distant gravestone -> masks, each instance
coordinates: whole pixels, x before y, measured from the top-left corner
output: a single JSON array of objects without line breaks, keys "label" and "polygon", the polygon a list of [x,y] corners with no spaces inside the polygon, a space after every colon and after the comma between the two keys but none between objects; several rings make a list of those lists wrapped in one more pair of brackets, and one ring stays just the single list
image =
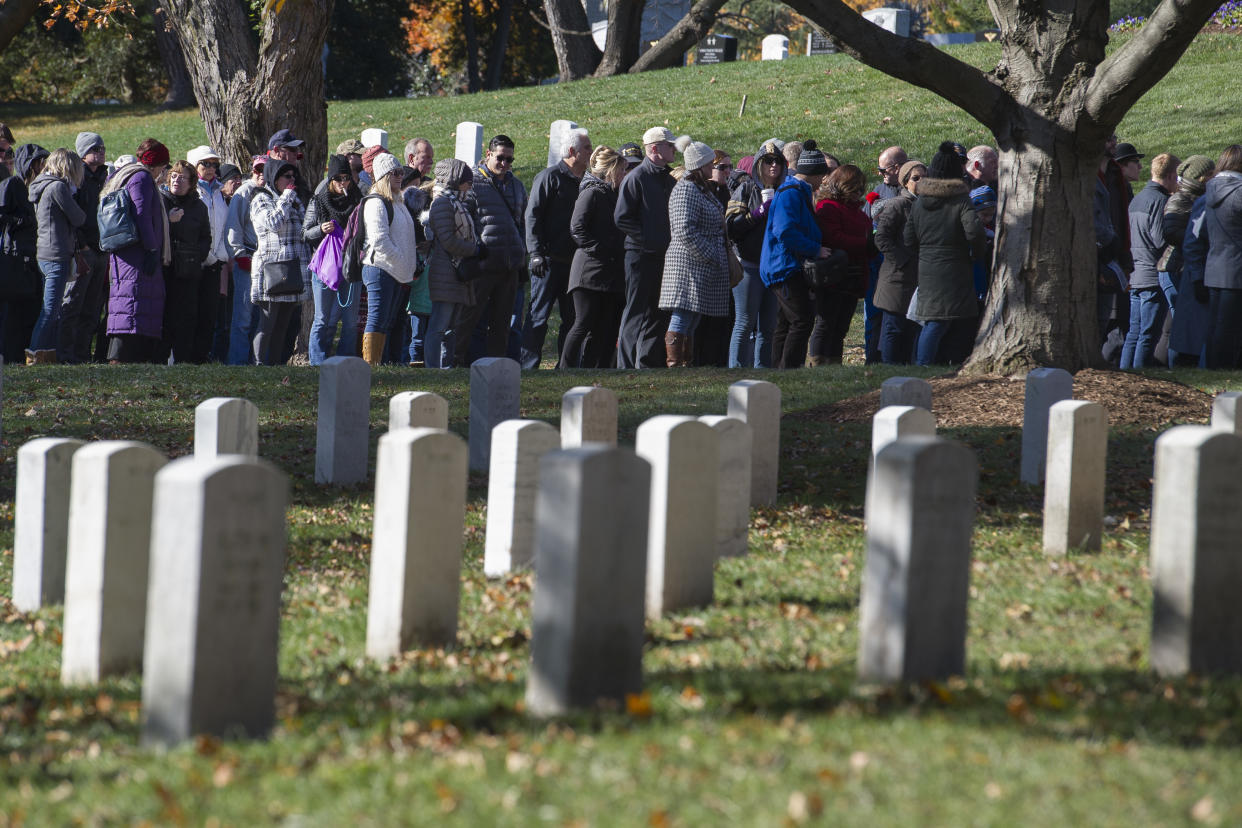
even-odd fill
[{"label": "distant gravestone", "polygon": [[81,440],[62,438],[39,438],[26,443],[18,450],[14,524],[13,603],[19,611],[32,612],[45,605],[61,603],[64,599],[72,455],[84,444]]},{"label": "distant gravestone", "polygon": [[483,126],[475,122],[462,122],[457,124],[455,135],[455,158],[464,162],[474,169],[482,158],[483,136]]},{"label": "distant gravestone", "polygon": [[164,455],[145,443],[126,441],[105,441],[84,446],[73,455],[61,670],[61,681],[67,685],[96,683],[103,677],[142,668],[151,535],[154,476],[168,462]]},{"label": "distant gravestone", "polygon": [[860,608],[859,677],[863,682],[888,683],[941,679],[964,672],[968,593],[977,468],[973,453],[962,445],[934,437],[911,437],[889,444],[876,456]]},{"label": "distant gravestone", "polygon": [[657,619],[667,611],[710,604],[713,597],[718,495],[715,486],[703,485],[718,472],[718,437],[713,429],[691,417],[660,415],[641,424],[637,431],[635,452],[652,466],[647,554],[647,617]]},{"label": "distant gravestone", "polygon": [[761,59],[766,61],[769,60],[785,60],[788,56],[788,47],[789,41],[787,36],[777,34],[773,34],[764,37],[761,44]]},{"label": "distant gravestone", "polygon": [[195,410],[195,431],[194,454],[201,459],[208,459],[227,454],[258,456],[258,408],[248,400],[237,398],[213,397],[198,405]]},{"label": "distant gravestone", "polygon": [[400,428],[428,428],[448,430],[448,403],[444,398],[434,393],[428,392],[409,391],[396,394],[390,399],[389,410],[389,431],[394,431]]},{"label": "distant gravestone", "polygon": [[475,361],[470,367],[469,432],[469,467],[471,471],[486,471],[490,466],[491,430],[502,421],[520,418],[520,366],[516,361],[506,358],[483,358]]},{"label": "distant gravestone", "polygon": [[774,383],[758,380],[741,380],[730,385],[728,393],[727,416],[739,419],[751,426],[752,435],[751,506],[770,505],[776,503],[779,473],[781,405],[781,391]]},{"label": "distant gravestone", "polygon": [[562,396],[560,431],[562,448],[574,448],[589,443],[602,443],[613,447],[617,446],[618,404],[616,394],[608,388],[588,386],[575,386]]},{"label": "distant gravestone", "polygon": [[143,744],[172,746],[195,735],[265,737],[274,721],[282,579],[284,571],[289,484],[287,476],[263,460],[230,454],[210,461],[186,458],[169,463],[156,476],[155,483],[142,686]]},{"label": "distant gravestone", "polygon": [[902,37],[910,37],[911,13],[908,9],[896,8],[876,8],[862,12],[863,17],[876,25]]},{"label": "distant gravestone", "polygon": [[1072,549],[1098,550],[1100,546],[1104,512],[1106,459],[1108,435],[1108,413],[1102,405],[1085,401],[1065,400],[1055,404],[1050,408],[1046,469],[1043,543],[1045,555],[1065,555]]},{"label": "distant gravestone", "polygon": [[1211,427],[1215,430],[1238,434],[1242,434],[1242,393],[1236,392],[1219,392],[1214,396],[1211,417]]},{"label": "distant gravestone", "polygon": [[348,485],[360,483],[366,479],[369,444],[369,416],[371,371],[367,361],[357,357],[333,357],[324,361],[320,368],[316,451],[315,482],[323,484]]},{"label": "distant gravestone", "polygon": [[578,124],[570,120],[556,120],[551,123],[549,133],[549,145],[547,163],[548,168],[554,166],[562,160],[562,148],[566,134],[571,130],[578,128]]},{"label": "distant gravestone", "polygon": [[806,56],[812,56],[830,54],[834,54],[838,51],[834,42],[828,36],[813,30],[807,37]]},{"label": "distant gravestone", "polygon": [[441,430],[414,428],[392,431],[379,439],[366,638],[366,656],[376,659],[388,659],[413,646],[446,647],[456,642],[467,480],[466,445],[457,435]]},{"label": "distant gravestone", "polygon": [[1238,555],[1238,540],[1242,535],[1242,436],[1201,426],[1185,425],[1169,429],[1156,442],[1150,551],[1153,600],[1150,664],[1162,676],[1193,674],[1242,674],[1242,613],[1238,612],[1238,597],[1242,592],[1242,555]]},{"label": "distant gravestone", "polygon": [[588,708],[603,700],[623,702],[627,694],[641,693],[647,558],[635,552],[646,547],[651,471],[649,464],[630,451],[591,443],[582,447],[551,452],[542,461],[536,510],[535,559],[536,574],[532,615],[531,665],[526,693],[526,709],[537,716],[559,715],[576,708]]},{"label": "distant gravestone", "polygon": [[738,52],[737,38],[732,36],[711,34],[702,40],[697,49],[695,59],[696,64],[705,65],[736,61]]},{"label": "distant gravestone", "polygon": [[561,448],[561,439],[555,428],[545,422],[532,420],[507,420],[493,428],[488,488],[484,572],[487,577],[498,577],[515,569],[532,566],[534,553],[535,511],[540,461],[547,453]]},{"label": "distant gravestone", "polygon": [[1038,368],[1029,372],[1026,378],[1021,454],[1021,468],[1020,479],[1022,483],[1037,484],[1044,480],[1048,430],[1048,412],[1052,405],[1063,400],[1071,399],[1073,395],[1073,377],[1068,371],[1055,368]]},{"label": "distant gravestone", "polygon": [[748,551],[752,449],[751,427],[737,418],[712,415],[698,417],[699,421],[709,426],[718,434],[719,462],[718,471],[714,479],[718,494],[717,507],[717,556],[722,557],[734,557],[746,555]]},{"label": "distant gravestone", "polygon": [[893,377],[884,381],[881,386],[881,394],[880,407],[897,406],[911,406],[923,408],[929,411],[932,409],[932,388],[929,382],[921,378],[901,377]]}]

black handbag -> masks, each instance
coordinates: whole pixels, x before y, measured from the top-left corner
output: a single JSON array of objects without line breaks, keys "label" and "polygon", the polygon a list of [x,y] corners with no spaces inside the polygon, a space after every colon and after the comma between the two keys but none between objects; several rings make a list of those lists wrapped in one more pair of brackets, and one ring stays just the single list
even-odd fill
[{"label": "black handbag", "polygon": [[303,274],[300,260],[285,261],[264,263],[262,274],[264,282],[264,294],[271,297],[302,294],[304,287]]},{"label": "black handbag", "polygon": [[476,254],[462,259],[458,262],[456,270],[458,280],[464,283],[473,281],[481,276],[485,275],[482,265],[482,261]]},{"label": "black handbag", "polygon": [[839,249],[833,249],[828,257],[806,260],[803,264],[804,277],[809,286],[815,289],[826,290],[839,290],[848,286],[850,279],[849,261],[846,253]]},{"label": "black handbag", "polygon": [[201,276],[203,265],[203,259],[197,250],[189,248],[179,248],[174,245],[171,268],[173,278],[180,280],[189,280],[196,279]]}]

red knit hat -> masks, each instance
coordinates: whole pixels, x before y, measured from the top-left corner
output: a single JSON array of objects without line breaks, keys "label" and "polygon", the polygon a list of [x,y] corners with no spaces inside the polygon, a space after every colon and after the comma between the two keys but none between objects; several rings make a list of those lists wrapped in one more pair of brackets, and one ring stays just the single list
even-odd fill
[{"label": "red knit hat", "polygon": [[377,145],[366,149],[362,156],[362,163],[364,169],[369,176],[373,176],[373,163],[375,158],[382,154],[389,154],[382,146]]}]

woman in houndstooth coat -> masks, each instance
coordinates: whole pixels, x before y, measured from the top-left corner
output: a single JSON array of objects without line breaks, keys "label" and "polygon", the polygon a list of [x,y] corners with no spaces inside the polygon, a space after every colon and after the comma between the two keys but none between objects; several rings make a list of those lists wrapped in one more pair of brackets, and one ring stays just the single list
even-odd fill
[{"label": "woman in houndstooth coat", "polygon": [[670,242],[665,258],[659,306],[670,313],[670,324],[665,338],[667,366],[672,367],[690,366],[693,334],[703,316],[728,317],[730,310],[730,284],[722,206],[710,186],[710,169],[715,154],[712,148],[700,142],[691,142],[682,146],[686,172],[674,188],[669,201]]}]

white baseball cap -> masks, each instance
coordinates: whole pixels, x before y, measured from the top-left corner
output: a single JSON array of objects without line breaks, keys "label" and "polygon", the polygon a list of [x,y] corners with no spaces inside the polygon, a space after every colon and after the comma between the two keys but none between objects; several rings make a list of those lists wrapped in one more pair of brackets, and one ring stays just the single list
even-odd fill
[{"label": "white baseball cap", "polygon": [[200,145],[187,152],[186,159],[191,165],[196,166],[204,160],[213,159],[219,161],[219,156],[211,147],[204,145]]},{"label": "white baseball cap", "polygon": [[648,145],[663,142],[667,142],[671,143],[675,141],[675,136],[672,131],[665,127],[656,126],[649,129],[643,134],[643,144]]}]

